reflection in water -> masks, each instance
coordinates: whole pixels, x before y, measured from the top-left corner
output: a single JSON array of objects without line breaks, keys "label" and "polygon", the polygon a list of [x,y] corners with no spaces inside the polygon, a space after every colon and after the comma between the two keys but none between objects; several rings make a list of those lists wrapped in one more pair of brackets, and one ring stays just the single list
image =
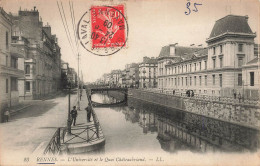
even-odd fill
[{"label": "reflection in water", "polygon": [[[115,107],[111,110],[124,113],[125,121],[129,121],[133,124],[138,124],[142,128],[144,136],[148,133],[157,133],[157,138],[163,150],[170,152],[175,152],[181,150],[187,150],[203,152],[212,151],[237,152],[238,151],[256,151],[259,146],[259,132],[253,129],[248,128],[217,120],[193,114],[156,105],[131,98],[128,98],[128,107]],[[114,99],[105,95],[93,95],[93,99],[98,102],[109,102],[114,101]]]}]

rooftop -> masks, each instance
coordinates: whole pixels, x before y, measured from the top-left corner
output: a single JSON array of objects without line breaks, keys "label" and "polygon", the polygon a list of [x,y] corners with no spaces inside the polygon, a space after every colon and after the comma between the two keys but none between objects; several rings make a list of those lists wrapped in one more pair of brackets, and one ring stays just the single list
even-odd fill
[{"label": "rooftop", "polygon": [[242,16],[232,15],[228,15],[224,17],[216,21],[216,22],[212,30],[209,38],[212,38],[228,32],[237,33],[242,33],[253,34],[253,33],[248,23],[248,16]]},{"label": "rooftop", "polygon": [[[175,46],[175,56],[180,57],[184,55],[188,55],[201,50],[205,50],[204,49],[203,47],[195,47],[179,46]],[[161,51],[159,55],[159,59],[161,57],[170,57],[170,48],[171,46],[169,45],[167,46],[162,47]]]}]

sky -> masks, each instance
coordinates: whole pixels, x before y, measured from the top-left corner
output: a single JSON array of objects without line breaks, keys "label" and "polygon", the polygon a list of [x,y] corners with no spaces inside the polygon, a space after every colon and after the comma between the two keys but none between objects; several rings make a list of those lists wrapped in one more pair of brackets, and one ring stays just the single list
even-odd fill
[{"label": "sky", "polygon": [[[258,43],[259,25],[259,1],[255,0],[96,0],[92,1],[86,0],[73,0],[76,25],[84,13],[93,5],[107,5],[111,6],[121,4],[125,5],[125,13],[129,28],[129,30],[127,46],[115,54],[110,56],[102,57],[92,54],[87,51],[81,46],[79,46],[80,58],[80,71],[82,71],[83,78],[85,82],[92,82],[101,77],[104,73],[108,73],[114,69],[124,69],[126,64],[142,62],[143,56],[154,57],[158,57],[161,49],[163,46],[176,43],[181,46],[188,46],[191,44],[207,46],[206,41],[214,25],[215,21],[229,14],[246,16],[244,15],[249,15],[248,21],[252,31],[257,33],[256,43]],[[17,14],[20,8],[30,10],[35,6],[38,10],[44,25],[49,24],[52,28],[52,33],[57,35],[59,44],[61,48],[62,60],[68,62],[70,66],[77,70],[77,56],[73,53],[68,41],[66,35],[59,12],[56,0],[0,0],[0,4],[7,13]],[[74,34],[70,15],[69,0],[61,0],[64,7],[66,17],[71,35]],[[198,6],[198,12],[191,12],[190,15],[185,15],[185,11],[188,11],[186,7],[187,2],[194,3],[199,3],[203,5]],[[75,48],[74,39],[73,44]]]}]

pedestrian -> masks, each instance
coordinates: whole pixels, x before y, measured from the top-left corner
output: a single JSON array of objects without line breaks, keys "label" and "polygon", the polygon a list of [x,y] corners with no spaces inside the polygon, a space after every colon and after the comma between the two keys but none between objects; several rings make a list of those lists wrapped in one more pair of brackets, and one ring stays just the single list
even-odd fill
[{"label": "pedestrian", "polygon": [[71,124],[72,124],[72,122],[74,127],[76,123],[77,113],[76,106],[73,106],[73,111],[72,109],[70,113],[72,118]]},{"label": "pedestrian", "polygon": [[234,91],[234,93],[233,96],[234,94],[234,99],[236,99],[236,91]]},{"label": "pedestrian", "polygon": [[191,90],[191,97],[194,97],[194,92],[195,91]]},{"label": "pedestrian", "polygon": [[90,121],[91,117],[92,109],[89,103],[88,105],[85,109],[87,112],[87,122],[92,122]]},{"label": "pedestrian", "polygon": [[241,100],[241,96],[240,91],[238,95],[239,102],[239,104]]},{"label": "pedestrian", "polygon": [[9,110],[6,110],[4,113],[4,122],[8,122],[9,120],[10,114]]}]

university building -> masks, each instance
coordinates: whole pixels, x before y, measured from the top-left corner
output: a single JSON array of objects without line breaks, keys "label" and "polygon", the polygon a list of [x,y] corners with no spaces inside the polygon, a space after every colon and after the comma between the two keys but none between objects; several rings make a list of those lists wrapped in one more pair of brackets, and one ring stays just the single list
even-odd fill
[{"label": "university building", "polygon": [[257,33],[253,33],[248,23],[248,16],[242,16],[228,15],[216,21],[209,37],[206,41],[208,45],[208,48],[194,47],[184,47],[174,44],[163,47],[158,58],[158,78],[159,88],[161,91],[168,92],[184,93],[188,90],[193,90],[197,94],[232,97],[239,94],[244,97],[257,99],[259,96],[258,89],[259,85],[258,78],[258,56],[255,52],[255,46],[254,39]]}]

